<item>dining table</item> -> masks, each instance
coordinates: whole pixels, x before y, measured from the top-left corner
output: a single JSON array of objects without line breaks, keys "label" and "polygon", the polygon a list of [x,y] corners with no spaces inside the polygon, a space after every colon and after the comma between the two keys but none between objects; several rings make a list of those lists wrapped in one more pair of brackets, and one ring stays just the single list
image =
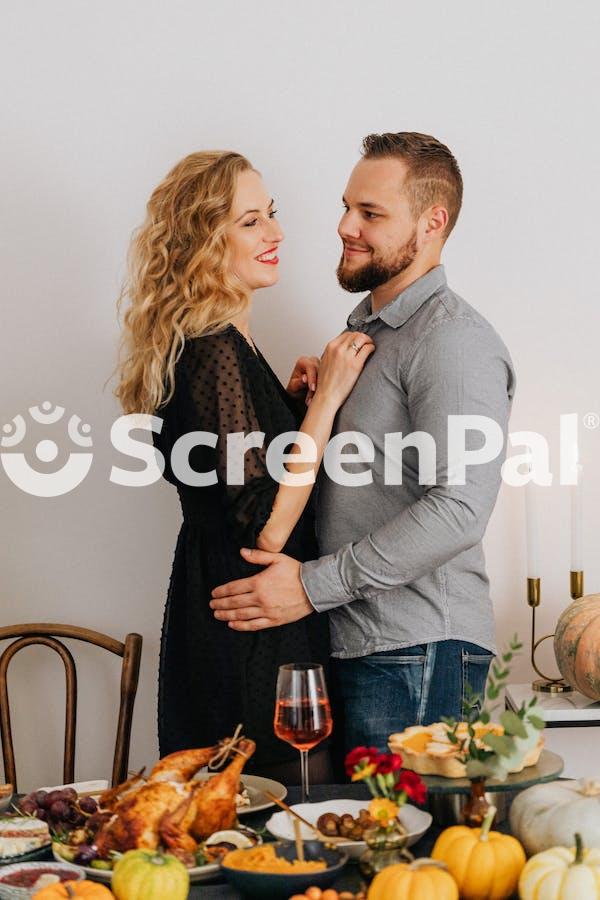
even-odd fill
[{"label": "dining table", "polygon": [[[364,800],[366,806],[371,798],[367,786],[361,783],[353,784],[329,784],[311,786],[309,802],[320,802],[328,800],[343,799]],[[187,900],[212,900],[212,898],[223,898],[223,900],[244,900],[245,896],[231,886],[220,876],[210,881],[192,885]],[[357,862],[351,860],[333,886],[336,890],[357,892],[365,886]],[[416,857],[429,856],[436,839],[445,826],[436,825],[435,820],[425,834],[409,850]],[[251,814],[247,814],[242,817],[243,824],[263,832],[266,823],[275,810],[271,808]],[[301,790],[299,786],[288,787],[288,794],[285,801],[289,806],[300,802]],[[504,820],[498,825],[494,824],[494,829],[506,833],[510,833],[508,820]],[[268,833],[263,833],[263,840],[273,839]]]},{"label": "dining table", "polygon": [[[346,783],[315,785],[311,786],[309,802],[318,803],[329,800],[349,799],[363,801],[368,805],[371,796],[365,783]],[[247,900],[246,896],[228,884],[223,876],[216,874],[214,878],[191,885],[188,895],[188,900],[211,900],[216,897],[225,900]],[[332,886],[338,891],[350,891],[355,893],[367,887],[356,860],[350,860],[340,876]],[[242,814],[240,822],[260,833],[264,841],[277,840],[266,830],[266,823],[277,809],[276,805],[253,813]],[[447,825],[437,825],[435,820],[425,833],[410,849],[411,854],[416,858],[429,856],[437,838]],[[301,802],[301,786],[287,786],[286,804],[292,806]],[[494,822],[494,830],[509,834],[510,830],[507,816],[501,823]],[[23,795],[16,794],[15,801]],[[519,900],[516,894],[513,900]]]}]

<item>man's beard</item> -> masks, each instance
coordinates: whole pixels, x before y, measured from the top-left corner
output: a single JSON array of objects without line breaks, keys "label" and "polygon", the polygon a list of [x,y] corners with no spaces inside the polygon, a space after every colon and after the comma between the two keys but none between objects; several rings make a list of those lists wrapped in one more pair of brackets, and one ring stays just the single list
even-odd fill
[{"label": "man's beard", "polygon": [[353,271],[345,272],[344,267],[344,255],[340,261],[336,273],[340,286],[347,291],[354,293],[359,292],[370,291],[386,283],[409,267],[417,256],[417,233],[415,229],[412,236],[399,250],[393,260],[384,260],[374,257],[362,267]]}]

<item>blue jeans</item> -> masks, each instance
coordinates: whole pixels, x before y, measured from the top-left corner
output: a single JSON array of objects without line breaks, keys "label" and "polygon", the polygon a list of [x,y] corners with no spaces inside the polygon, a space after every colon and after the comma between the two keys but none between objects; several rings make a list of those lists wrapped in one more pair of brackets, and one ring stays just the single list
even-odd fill
[{"label": "blue jeans", "polygon": [[441,720],[442,715],[463,719],[462,705],[467,682],[475,693],[483,695],[489,667],[494,655],[478,645],[462,641],[448,640],[394,650],[377,652],[368,656],[350,659],[334,659],[332,675],[336,680],[343,711],[345,734],[345,753],[356,746],[375,746],[386,752],[389,735],[416,724],[429,724]]}]

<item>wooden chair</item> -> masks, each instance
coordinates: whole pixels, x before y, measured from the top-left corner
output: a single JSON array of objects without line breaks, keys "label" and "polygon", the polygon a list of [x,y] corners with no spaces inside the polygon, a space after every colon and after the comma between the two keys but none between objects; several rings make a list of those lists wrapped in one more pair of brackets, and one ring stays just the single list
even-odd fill
[{"label": "wooden chair", "polygon": [[5,649],[0,657],[0,734],[4,764],[5,778],[17,790],[16,772],[7,687],[7,668],[13,656],[24,647],[35,644],[42,644],[56,651],[64,662],[66,677],[66,708],[63,771],[63,783],[74,782],[74,767],[77,706],[77,677],[73,657],[68,648],[56,638],[71,638],[87,642],[111,652],[122,658],[119,713],[112,772],[112,786],[125,780],[127,775],[133,711],[138,681],[143,636],[136,633],[127,634],[124,644],[104,634],[77,626],[47,623],[30,623],[0,627],[0,640],[18,638]]}]

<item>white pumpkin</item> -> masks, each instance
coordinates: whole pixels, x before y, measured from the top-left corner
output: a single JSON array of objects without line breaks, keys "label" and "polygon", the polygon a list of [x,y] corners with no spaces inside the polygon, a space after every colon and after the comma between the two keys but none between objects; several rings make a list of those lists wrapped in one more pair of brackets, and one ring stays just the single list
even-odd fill
[{"label": "white pumpkin", "polygon": [[587,850],[583,848],[580,835],[575,834],[576,847],[570,850],[565,847],[555,847],[533,856],[526,864],[521,873],[519,880],[519,897],[523,900],[600,900],[600,850],[595,848]]},{"label": "white pumpkin", "polygon": [[582,779],[578,781],[557,781],[536,785],[519,793],[511,805],[510,814],[511,833],[522,843],[527,854],[531,855],[555,846],[572,847],[575,832],[580,833],[586,848],[600,848],[600,781]]}]

